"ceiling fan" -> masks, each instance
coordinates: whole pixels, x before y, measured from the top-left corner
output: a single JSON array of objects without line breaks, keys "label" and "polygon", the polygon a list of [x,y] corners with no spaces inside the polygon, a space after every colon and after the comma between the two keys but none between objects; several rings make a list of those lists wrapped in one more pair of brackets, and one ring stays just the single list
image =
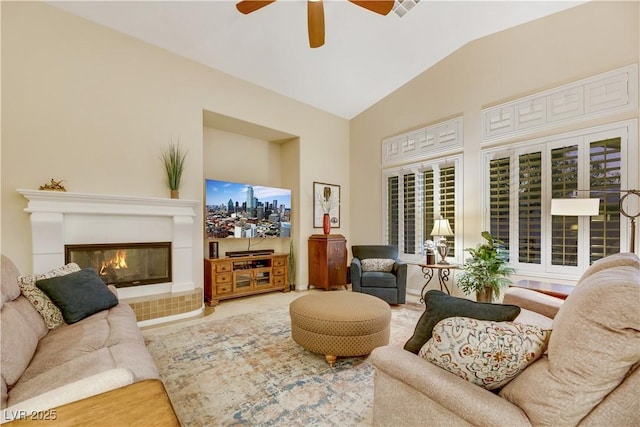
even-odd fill
[{"label": "ceiling fan", "polygon": [[[316,48],[324,45],[325,36],[324,13],[323,4],[323,0],[307,0],[308,30],[310,48]],[[394,4],[394,0],[371,0],[367,1],[353,0],[348,1],[373,12],[383,15],[387,15],[392,9]],[[268,0],[264,1],[258,0],[241,0],[236,5],[237,10],[244,14],[248,14],[260,9],[276,1],[277,0]]]}]

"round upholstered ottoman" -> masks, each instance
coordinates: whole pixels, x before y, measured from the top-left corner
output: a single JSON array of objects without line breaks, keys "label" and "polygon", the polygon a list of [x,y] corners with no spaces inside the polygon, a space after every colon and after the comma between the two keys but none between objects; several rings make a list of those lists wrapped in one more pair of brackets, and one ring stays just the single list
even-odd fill
[{"label": "round upholstered ottoman", "polygon": [[314,293],[300,297],[290,303],[291,333],[294,341],[309,351],[326,355],[327,362],[331,365],[335,362],[337,356],[355,356],[368,355],[373,349],[389,344],[391,311],[389,306],[385,301],[370,295],[345,291],[326,291],[321,293]]}]

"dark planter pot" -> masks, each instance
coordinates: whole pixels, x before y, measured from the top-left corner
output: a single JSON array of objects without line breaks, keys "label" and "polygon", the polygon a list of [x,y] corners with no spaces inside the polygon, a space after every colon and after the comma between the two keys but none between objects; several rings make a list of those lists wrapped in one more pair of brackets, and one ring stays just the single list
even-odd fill
[{"label": "dark planter pot", "polygon": [[483,288],[485,289],[476,292],[476,300],[479,302],[487,302],[491,303],[493,300],[493,289],[491,288]]}]

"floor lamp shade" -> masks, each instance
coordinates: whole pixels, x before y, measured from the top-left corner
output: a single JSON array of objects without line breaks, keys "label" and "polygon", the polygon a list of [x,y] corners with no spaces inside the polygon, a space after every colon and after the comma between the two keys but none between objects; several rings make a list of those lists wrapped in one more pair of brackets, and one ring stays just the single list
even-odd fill
[{"label": "floor lamp shade", "polygon": [[600,198],[567,198],[563,199],[551,199],[551,215],[562,216],[595,216],[599,214],[599,210]]}]

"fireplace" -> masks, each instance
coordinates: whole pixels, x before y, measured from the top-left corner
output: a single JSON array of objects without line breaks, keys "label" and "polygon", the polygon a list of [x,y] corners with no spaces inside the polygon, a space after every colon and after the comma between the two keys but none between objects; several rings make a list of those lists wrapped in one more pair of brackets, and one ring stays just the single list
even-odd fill
[{"label": "fireplace", "polygon": [[171,266],[171,242],[152,242],[148,243],[80,244],[65,245],[65,263],[75,262],[82,268],[92,268],[97,271],[105,283],[114,285],[119,288],[160,283],[167,283],[172,281]]}]

